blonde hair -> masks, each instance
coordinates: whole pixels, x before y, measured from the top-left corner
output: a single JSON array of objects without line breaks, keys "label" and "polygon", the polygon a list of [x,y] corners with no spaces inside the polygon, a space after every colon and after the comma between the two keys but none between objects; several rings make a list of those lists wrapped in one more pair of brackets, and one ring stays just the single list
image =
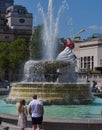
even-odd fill
[{"label": "blonde hair", "polygon": [[19,114],[20,113],[24,110],[25,101],[26,100],[22,99],[19,104],[18,109]]}]

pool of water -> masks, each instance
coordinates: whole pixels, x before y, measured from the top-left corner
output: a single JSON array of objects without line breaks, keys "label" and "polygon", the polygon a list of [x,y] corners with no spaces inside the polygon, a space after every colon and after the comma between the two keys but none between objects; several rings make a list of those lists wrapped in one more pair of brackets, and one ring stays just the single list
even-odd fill
[{"label": "pool of water", "polygon": [[[94,104],[88,105],[60,105],[62,106],[58,105],[44,106],[45,112],[44,117],[47,118],[52,118],[67,119],[95,119],[102,120],[102,114],[101,116],[102,106],[102,99],[100,98],[95,98],[95,99],[93,103]],[[7,104],[4,102],[2,96],[0,99],[0,113],[10,114],[17,115],[17,104],[15,105],[11,104]]]}]

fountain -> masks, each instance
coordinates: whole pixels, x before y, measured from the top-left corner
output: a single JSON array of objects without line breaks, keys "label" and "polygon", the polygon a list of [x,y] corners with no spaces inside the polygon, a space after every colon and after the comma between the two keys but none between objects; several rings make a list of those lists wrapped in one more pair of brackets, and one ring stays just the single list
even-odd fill
[{"label": "fountain", "polygon": [[[92,102],[92,97],[90,89],[90,85],[85,83],[86,84],[77,83],[77,76],[75,72],[76,60],[77,62],[76,56],[73,54],[72,49],[74,48],[74,44],[73,42],[69,40],[66,44],[66,48],[56,57],[56,50],[57,48],[56,43],[56,39],[58,31],[58,24],[61,12],[65,7],[66,3],[64,1],[63,3],[59,10],[57,19],[54,22],[53,15],[53,0],[49,0],[48,8],[48,12],[46,16],[46,13],[45,15],[43,9],[39,3],[39,8],[41,15],[42,13],[44,23],[43,36],[43,51],[44,53],[42,55],[43,57],[41,61],[30,60],[25,63],[24,70],[24,77],[22,82],[14,83],[12,83],[12,88],[10,93],[7,99],[6,100],[7,103],[15,103],[19,101],[20,99],[24,98],[29,103],[33,94],[33,93],[37,93],[40,100],[42,100],[45,105],[58,104],[56,105],[76,104],[88,104]],[[71,43],[70,45],[68,44]]]}]

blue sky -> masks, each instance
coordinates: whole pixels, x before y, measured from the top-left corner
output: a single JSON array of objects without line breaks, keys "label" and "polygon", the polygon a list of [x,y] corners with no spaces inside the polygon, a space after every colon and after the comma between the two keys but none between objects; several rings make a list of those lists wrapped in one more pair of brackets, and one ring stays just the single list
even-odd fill
[{"label": "blue sky", "polygon": [[[71,37],[79,31],[79,30],[83,29],[86,31],[80,34],[81,38],[86,38],[93,34],[94,33],[102,33],[102,0],[64,0],[67,3],[66,6],[65,10],[62,13],[60,19],[59,26],[59,30],[58,37]],[[45,13],[47,12],[48,2],[48,0],[14,0],[15,2],[15,4],[26,6],[29,12],[33,13],[33,25],[35,26],[42,23],[40,16],[38,12],[38,10],[37,6],[39,2],[41,4],[43,8]],[[56,19],[58,11],[61,5],[63,0],[58,0],[54,0],[53,6],[54,8],[54,15],[55,19]]]}]

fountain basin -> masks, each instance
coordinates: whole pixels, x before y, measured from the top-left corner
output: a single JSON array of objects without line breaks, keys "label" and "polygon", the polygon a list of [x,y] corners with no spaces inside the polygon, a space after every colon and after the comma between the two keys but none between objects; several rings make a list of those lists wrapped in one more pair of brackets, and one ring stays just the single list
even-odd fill
[{"label": "fountain basin", "polygon": [[42,83],[38,82],[17,82],[19,83],[15,83],[11,84],[12,87],[9,96],[4,100],[8,103],[12,103],[14,104],[18,102],[22,99],[25,99],[28,104],[32,99],[32,95],[35,93],[37,93],[39,100],[42,100],[43,104],[46,105],[60,105],[77,104],[88,104],[92,102],[93,101],[93,97],[91,93],[90,85],[89,84],[85,84],[67,83],[58,83],[40,82]]}]

